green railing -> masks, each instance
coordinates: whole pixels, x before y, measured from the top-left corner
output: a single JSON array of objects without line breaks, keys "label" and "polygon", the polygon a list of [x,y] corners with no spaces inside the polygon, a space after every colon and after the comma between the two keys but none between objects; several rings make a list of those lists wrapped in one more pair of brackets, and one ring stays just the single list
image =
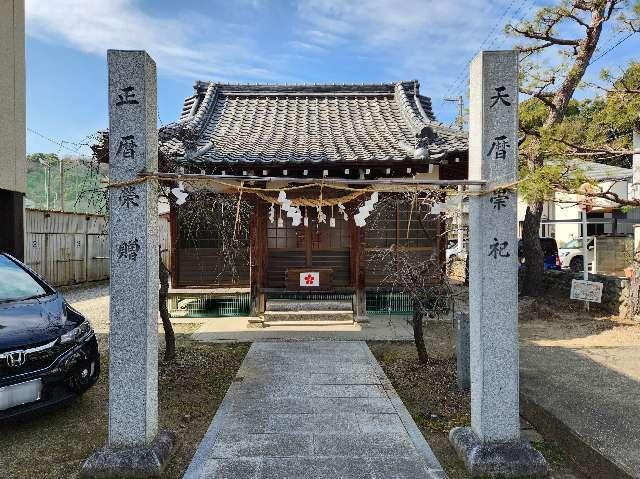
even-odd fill
[{"label": "green railing", "polygon": [[[412,315],[414,310],[411,296],[405,292],[375,290],[366,292],[366,310],[368,315]],[[440,297],[433,296],[428,302],[427,308],[441,314],[445,314],[450,311],[450,307],[447,301]]]},{"label": "green railing", "polygon": [[303,291],[299,292],[295,291],[284,291],[282,292],[270,292],[266,293],[268,299],[300,300],[335,301],[353,301],[353,294],[345,293]]},{"label": "green railing", "polygon": [[178,318],[224,317],[233,317],[246,316],[250,314],[251,307],[250,293],[241,293],[223,296],[203,293],[196,296],[182,295],[177,295],[173,296],[168,299],[168,306],[171,317]]}]

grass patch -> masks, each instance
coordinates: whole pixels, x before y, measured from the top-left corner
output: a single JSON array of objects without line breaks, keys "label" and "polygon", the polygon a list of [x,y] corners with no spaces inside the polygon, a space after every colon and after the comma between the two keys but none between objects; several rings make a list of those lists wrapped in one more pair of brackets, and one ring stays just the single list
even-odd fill
[{"label": "grass patch", "polygon": [[[65,406],[42,413],[22,418],[0,425],[0,476],[4,479],[43,478],[74,478],[85,459],[94,451],[104,445],[107,437],[108,401],[108,358],[106,352],[101,351],[102,374],[98,383],[82,397]],[[248,349],[249,344],[205,344],[179,339],[177,343],[177,357],[175,363],[159,365],[159,411],[161,428],[174,430],[178,436],[178,444],[162,477],[171,478],[181,477],[211,421]]]}]

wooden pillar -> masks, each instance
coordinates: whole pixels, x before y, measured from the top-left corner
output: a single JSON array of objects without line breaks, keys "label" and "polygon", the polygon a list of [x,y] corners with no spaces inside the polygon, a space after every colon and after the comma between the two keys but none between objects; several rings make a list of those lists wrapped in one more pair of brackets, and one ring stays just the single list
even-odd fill
[{"label": "wooden pillar", "polygon": [[267,217],[266,213],[267,205],[264,201],[258,198],[253,198],[253,209],[250,222],[250,230],[249,234],[250,244],[250,281],[252,312],[253,315],[263,314],[265,305],[264,294],[262,290],[265,284],[267,241]]},{"label": "wooden pillar", "polygon": [[179,281],[178,270],[179,272],[178,263],[178,221],[177,208],[175,202],[170,197],[169,202],[169,230],[170,235],[169,244],[170,249],[169,253],[170,261],[170,283],[172,288],[179,286]]},{"label": "wooden pillar", "polygon": [[350,263],[351,285],[355,290],[355,312],[357,318],[365,316],[366,312],[366,300],[364,286],[365,283],[363,249],[362,245],[365,237],[364,229],[357,227],[353,218],[353,214],[357,208],[349,208],[350,247]]}]

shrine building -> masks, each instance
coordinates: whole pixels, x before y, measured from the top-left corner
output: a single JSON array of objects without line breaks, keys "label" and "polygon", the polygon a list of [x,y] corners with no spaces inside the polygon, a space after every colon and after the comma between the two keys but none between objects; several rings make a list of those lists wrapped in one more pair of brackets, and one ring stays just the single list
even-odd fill
[{"label": "shrine building", "polygon": [[[198,216],[201,220],[194,223],[195,194],[184,186],[187,195],[182,205],[170,200],[170,229],[169,254],[172,315],[260,315],[277,301],[334,300],[350,306],[354,315],[409,312],[410,306],[392,291],[381,287],[381,276],[368,259],[371,249],[394,246],[414,251],[416,255],[435,255],[444,259],[447,235],[442,217],[434,214],[427,227],[411,217],[410,205],[400,206],[373,229],[368,223],[358,226],[353,214],[368,197],[349,190],[331,187],[331,179],[350,180],[362,186],[364,179],[422,179],[459,180],[468,178],[468,145],[466,132],[435,121],[430,99],[420,93],[418,80],[394,83],[325,85],[237,85],[198,81],[193,94],[185,100],[179,120],[159,129],[159,170],[228,177],[230,181],[219,184],[215,188],[251,205],[249,227],[237,232],[243,240],[235,245],[244,251],[244,261],[230,269],[224,262],[228,254],[221,240],[221,224],[232,229],[239,213],[235,208],[220,208]],[[302,216],[298,223],[284,212],[278,200],[278,189],[304,184],[288,180],[317,179],[315,187],[289,190],[286,195]],[[265,189],[264,193],[238,195],[238,186]]]}]

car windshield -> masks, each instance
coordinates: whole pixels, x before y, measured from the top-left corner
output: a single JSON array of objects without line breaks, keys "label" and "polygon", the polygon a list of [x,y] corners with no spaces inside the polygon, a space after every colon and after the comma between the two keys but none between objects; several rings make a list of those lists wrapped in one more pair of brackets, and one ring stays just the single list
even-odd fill
[{"label": "car windshield", "polygon": [[0,302],[24,299],[45,295],[49,292],[41,285],[29,274],[17,264],[5,256],[0,255]]},{"label": "car windshield", "polygon": [[578,238],[571,240],[566,243],[562,246],[562,248],[569,249],[578,249],[582,248],[582,240],[581,238]]}]

